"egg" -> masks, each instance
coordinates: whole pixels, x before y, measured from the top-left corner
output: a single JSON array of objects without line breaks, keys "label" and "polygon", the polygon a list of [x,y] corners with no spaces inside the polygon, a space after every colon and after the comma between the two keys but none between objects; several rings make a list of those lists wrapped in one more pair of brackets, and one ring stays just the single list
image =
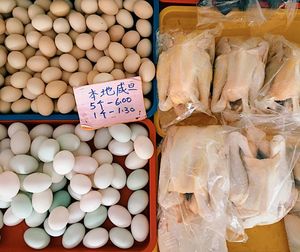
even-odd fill
[{"label": "egg", "polygon": [[132,141],[135,141],[136,138],[141,135],[142,136],[148,137],[148,132],[146,128],[141,125],[136,123],[132,123],[131,125],[130,123],[130,128],[132,133],[131,138]]},{"label": "egg", "polygon": [[154,151],[154,147],[151,141],[148,137],[139,135],[141,136],[137,136],[137,137],[134,142],[134,149],[138,157],[142,159],[150,159],[153,155]]},{"label": "egg", "polygon": [[[68,187],[68,192],[72,198],[76,200],[80,200],[82,197],[82,195],[78,194],[76,194],[71,188],[69,184]],[[66,176],[70,181],[71,179],[71,177],[67,177],[67,174]]]},{"label": "egg", "polygon": [[111,74],[105,73],[101,73],[99,74],[98,74],[94,77],[93,82],[94,83],[101,83],[108,82],[114,80],[113,76]]},{"label": "egg", "polygon": [[75,133],[79,138],[82,141],[87,142],[93,139],[94,135],[95,135],[95,131],[93,130],[85,130],[81,128],[80,124],[78,124],[75,128]]},{"label": "egg", "polygon": [[82,58],[78,60],[78,66],[79,64],[78,70],[79,72],[83,72],[87,74],[87,73],[91,71],[93,67],[90,61],[85,58]]},{"label": "egg", "polygon": [[128,48],[132,48],[136,46],[140,40],[140,36],[138,32],[134,30],[129,30],[131,31],[126,32],[123,37],[122,39],[122,43],[124,47]]},{"label": "egg", "polygon": [[75,164],[75,158],[73,154],[69,151],[65,150],[62,150],[55,155],[53,162],[53,167],[56,173],[60,175],[64,175],[70,172],[73,168]]},{"label": "egg", "polygon": [[68,207],[69,206],[71,202],[71,198],[69,194],[69,193],[64,190],[60,190],[60,191],[55,192],[53,199],[53,201],[51,206],[49,210],[50,212],[54,209],[60,206]]},{"label": "egg", "polygon": [[153,80],[155,75],[155,68],[154,64],[150,61],[146,60],[148,61],[143,62],[140,67],[139,72],[139,76],[141,76],[143,82],[149,82]]},{"label": "egg", "polygon": [[89,192],[81,197],[80,202],[80,207],[82,211],[87,212],[92,212],[98,208],[101,204],[102,196],[99,191],[89,191]]},{"label": "egg", "polygon": [[151,55],[152,51],[152,44],[150,40],[146,38],[142,39],[137,45],[136,49],[137,53],[141,56],[140,57],[144,58],[145,57],[149,57]]},{"label": "egg", "polygon": [[70,30],[70,26],[68,21],[64,18],[58,18],[54,20],[53,25],[53,30],[57,33],[68,33]]},{"label": "egg", "polygon": [[46,219],[45,220],[43,224],[44,229],[48,235],[50,235],[52,237],[58,237],[64,234],[64,233],[66,229],[66,227],[63,228],[59,230],[55,230],[51,229],[51,227],[49,225],[48,218]]},{"label": "egg", "polygon": [[98,3],[100,10],[104,13],[108,15],[115,15],[117,14],[119,10],[118,6],[115,1],[107,0],[99,0]]},{"label": "egg", "polygon": [[105,163],[111,164],[113,160],[113,157],[110,151],[103,149],[99,149],[101,150],[96,150],[92,155],[93,158],[97,161],[99,165],[101,165]]},{"label": "egg", "polygon": [[21,69],[25,67],[26,65],[26,59],[25,57],[21,52],[17,51],[13,51],[8,54],[7,59],[8,63],[14,68],[17,69]]},{"label": "egg", "polygon": [[148,205],[149,201],[149,197],[146,191],[142,190],[138,190],[138,191],[133,192],[130,196],[128,200],[128,209],[131,214],[134,215],[138,214],[144,211]]},{"label": "egg", "polygon": [[141,63],[141,59],[139,55],[136,53],[132,53],[127,56],[124,61],[124,70],[125,68],[126,72],[131,73],[133,74],[137,72],[139,68]]},{"label": "egg", "polygon": [[11,76],[10,81],[12,86],[16,87],[17,88],[25,88],[26,86],[27,81],[31,78],[31,76],[30,74],[26,72],[20,71],[21,72],[17,72],[12,75]]},{"label": "egg", "polygon": [[70,113],[75,107],[75,99],[73,95],[68,93],[64,93],[66,94],[61,95],[58,100],[57,105],[58,109],[60,113],[65,114]]},{"label": "egg", "polygon": [[133,17],[132,16],[130,12],[124,9],[123,9],[119,10],[119,11],[116,16],[116,21],[125,28],[128,29],[132,27],[133,27],[134,23]]},{"label": "egg", "polygon": [[60,148],[59,141],[57,141],[53,139],[47,139],[41,143],[40,148],[38,152],[38,157],[41,161],[46,162],[52,162],[56,154],[59,152]]},{"label": "egg", "polygon": [[37,97],[36,103],[37,109],[40,114],[44,116],[48,116],[48,115],[52,114],[53,110],[54,110],[54,106],[53,102],[47,95],[43,94]]},{"label": "egg", "polygon": [[50,163],[44,163],[42,171],[46,174],[50,176],[51,178],[52,183],[58,183],[63,180],[64,176],[59,174],[54,170],[53,166],[53,162],[48,162]]},{"label": "egg", "polygon": [[13,214],[18,218],[23,219],[29,217],[32,211],[32,207],[30,198],[26,195],[22,193],[18,193],[12,200],[11,205],[11,209]]},{"label": "egg", "polygon": [[133,12],[133,7],[136,1],[139,1],[137,0],[124,0],[123,4],[124,8],[131,12]]},{"label": "egg", "polygon": [[22,91],[19,89],[15,88],[11,86],[6,86],[1,89],[0,96],[1,100],[7,102],[14,102],[18,100],[22,95]]},{"label": "egg", "polygon": [[129,127],[125,124],[115,124],[117,125],[110,126],[108,129],[110,134],[113,138],[119,142],[124,143],[128,142],[130,140],[131,136],[131,131]]},{"label": "egg", "polygon": [[55,40],[55,45],[57,48],[59,50],[64,53],[67,53],[71,51],[73,47],[73,43],[72,39],[66,34],[64,33],[60,33],[56,35]]},{"label": "egg", "polygon": [[16,5],[16,2],[13,0],[5,0],[7,1],[2,1],[0,7],[0,13],[10,13]]},{"label": "egg", "polygon": [[44,136],[48,137],[48,138],[52,136],[53,130],[52,126],[48,124],[39,124],[37,125],[31,129],[29,134],[32,140],[39,136]]},{"label": "egg", "polygon": [[17,132],[20,131],[24,131],[28,133],[28,129],[26,125],[23,123],[19,122],[15,122],[11,124],[10,125],[7,130],[7,133],[10,138]]},{"label": "egg", "polygon": [[112,165],[108,164],[103,164],[98,168],[96,170],[94,176],[94,182],[97,188],[102,189],[109,187],[113,179],[114,175],[114,169]]},{"label": "egg", "polygon": [[143,82],[142,85],[143,94],[144,96],[149,94],[151,92],[152,88],[152,83],[150,82]]},{"label": "egg", "polygon": [[23,34],[24,32],[24,27],[22,23],[19,19],[15,18],[10,18],[6,20],[6,30],[8,34]]},{"label": "egg", "polygon": [[96,67],[99,72],[104,73],[108,73],[112,71],[114,67],[114,63],[112,59],[111,58],[107,56],[104,56],[99,59],[98,59]]},{"label": "egg", "polygon": [[78,68],[78,63],[75,57],[70,54],[62,54],[59,58],[59,63],[62,69],[69,72],[73,72],[77,70]]},{"label": "egg", "polygon": [[118,227],[113,227],[109,232],[109,237],[112,243],[116,246],[122,249],[127,249],[132,247],[134,243],[134,240],[130,232],[126,229]]},{"label": "egg", "polygon": [[149,176],[147,172],[143,169],[138,169],[136,170],[135,170],[131,173],[130,174],[127,179],[127,187],[131,190],[136,191],[134,190],[139,190],[146,186],[149,180]]},{"label": "egg", "polygon": [[63,179],[59,182],[55,183],[53,182],[51,186],[52,187],[50,187],[53,192],[53,193],[58,191],[64,188],[67,182],[67,180],[64,176]]},{"label": "egg", "polygon": [[82,195],[88,193],[91,189],[92,185],[91,181],[88,176],[81,174],[77,174],[73,176],[70,181],[70,186],[73,191],[77,194]]},{"label": "egg", "polygon": [[26,244],[30,247],[34,249],[41,249],[45,248],[49,245],[50,241],[50,237],[49,236],[45,231],[44,229],[40,228],[28,228],[24,233],[24,240]]},{"label": "egg", "polygon": [[21,218],[16,217],[12,212],[12,210],[10,206],[6,211],[3,216],[3,221],[4,225],[9,226],[15,226],[19,224],[24,220]]},{"label": "egg", "polygon": [[32,19],[32,26],[37,30],[43,32],[49,31],[52,27],[53,23],[53,20],[48,16],[44,14],[40,14],[36,16]]},{"label": "egg", "polygon": [[[6,149],[9,149],[10,147],[10,139],[8,138],[4,138],[6,139],[2,139],[0,143],[0,150],[2,151]],[[0,128],[0,140],[1,138],[1,126]]]},{"label": "egg", "polygon": [[127,155],[131,152],[133,151],[133,143],[130,141],[129,141],[125,143],[119,142],[114,139],[109,143],[108,147],[109,151],[114,155],[119,156],[123,156]]},{"label": "egg", "polygon": [[68,208],[69,214],[69,218],[68,222],[69,224],[73,224],[81,221],[85,216],[85,212],[83,212],[80,208],[80,202],[78,201],[74,201]]},{"label": "egg", "polygon": [[83,239],[85,235],[85,230],[84,225],[80,223],[76,223],[68,227],[65,232],[62,238],[62,243],[63,247],[69,249],[77,247],[81,242]]},{"label": "egg", "polygon": [[32,210],[31,215],[26,218],[25,217],[25,222],[28,227],[37,227],[41,225],[44,221],[46,218],[48,213],[46,212],[41,214],[36,212],[37,211]]},{"label": "egg", "polygon": [[39,193],[44,191],[48,189],[51,185],[52,182],[51,177],[43,173],[39,173],[37,172],[29,175],[24,179],[23,184],[24,189],[28,192],[35,193]]},{"label": "egg", "polygon": [[97,228],[103,224],[107,218],[107,211],[106,207],[102,206],[100,206],[100,207],[93,211],[86,214],[84,218],[84,224],[86,228],[91,229]]},{"label": "egg", "polygon": [[83,245],[88,248],[93,249],[99,248],[104,246],[108,241],[108,233],[106,229],[102,228],[95,228],[97,229],[93,229],[86,233],[86,234],[83,240]]},{"label": "egg", "polygon": [[92,153],[91,150],[90,146],[85,142],[81,142],[79,148],[75,151],[73,151],[74,156],[91,156]]},{"label": "egg", "polygon": [[27,45],[27,43],[24,36],[23,36],[19,34],[11,34],[6,37],[4,42],[6,47],[10,50],[12,51],[16,50],[17,51],[23,50]]},{"label": "egg", "polygon": [[60,206],[55,208],[50,212],[50,214],[48,220],[49,227],[55,231],[60,230],[66,227],[67,223],[68,223],[69,215],[68,209],[62,206]]},{"label": "egg", "polygon": [[64,125],[60,125],[54,129],[53,134],[53,138],[56,139],[60,136],[68,133],[73,134],[75,131],[75,126],[71,124],[62,124]]},{"label": "egg", "polygon": [[131,232],[133,237],[137,242],[141,242],[145,241],[148,236],[149,232],[149,222],[146,216],[142,215],[143,214],[139,214],[135,216],[134,216],[131,223]]},{"label": "egg", "polygon": [[86,25],[92,32],[96,32],[105,31],[109,28],[108,27],[105,21],[102,17],[98,16],[99,15],[91,14],[93,15],[89,15],[86,19]]},{"label": "egg", "polygon": [[92,48],[93,46],[93,38],[90,34],[86,33],[82,33],[78,35],[76,39],[76,44],[78,47],[79,48],[83,50],[87,50]]},{"label": "egg", "polygon": [[41,7],[38,5],[34,4],[28,7],[28,15],[31,20],[35,17],[40,14],[45,14],[45,12],[42,7]]},{"label": "egg", "polygon": [[114,15],[102,14],[101,16],[105,21],[108,27],[109,28],[115,24],[116,23],[116,19]]},{"label": "egg", "polygon": [[76,156],[75,159],[75,164],[73,168],[73,171],[79,173],[87,175],[93,174],[96,170],[98,166],[98,165],[97,161],[93,158],[88,156]]},{"label": "egg", "polygon": [[80,143],[80,139],[74,134],[70,133],[66,133],[57,137],[56,139],[58,142],[61,149],[62,150],[74,151],[79,148]]},{"label": "egg", "polygon": [[38,157],[38,152],[40,148],[40,146],[44,140],[48,139],[46,138],[48,137],[44,136],[40,135],[42,136],[38,136],[34,138],[31,144],[30,151],[30,153],[33,157],[37,159]]},{"label": "egg", "polygon": [[43,94],[44,90],[45,90],[45,86],[44,82],[40,79],[35,77],[28,79],[26,86],[28,90],[31,94],[35,96],[39,96],[39,95]]},{"label": "egg", "polygon": [[46,212],[50,209],[53,199],[53,195],[51,189],[47,189],[47,190],[37,193],[33,193],[32,196],[32,206],[33,208],[36,212],[41,214]]},{"label": "egg", "polygon": [[126,182],[126,174],[124,170],[120,165],[116,163],[112,163],[112,165],[114,169],[114,176],[111,183],[111,186],[116,189],[121,189],[125,186]]},{"label": "egg", "polygon": [[57,50],[54,42],[53,39],[47,36],[42,36],[39,41],[39,49],[43,54],[44,55],[48,57],[52,57],[55,56]]},{"label": "egg", "polygon": [[87,14],[91,14],[97,12],[98,8],[98,4],[97,0],[81,0],[81,2],[80,6],[82,11]]},{"label": "egg", "polygon": [[27,67],[31,70],[35,72],[41,72],[50,65],[46,57],[42,56],[31,56],[27,61]]},{"label": "egg", "polygon": [[41,78],[45,83],[49,83],[53,81],[60,80],[62,76],[62,71],[57,67],[48,67],[44,69],[41,74]]},{"label": "egg", "polygon": [[85,32],[86,28],[86,21],[84,17],[80,12],[73,11],[69,14],[68,18],[70,25],[74,31],[81,33],[81,32]]},{"label": "egg", "polygon": [[18,154],[26,154],[30,149],[31,140],[29,135],[27,132],[23,131],[19,131],[12,135],[10,145],[12,152],[17,155]]},{"label": "egg", "polygon": [[45,91],[46,95],[54,99],[59,98],[62,94],[66,92],[67,88],[67,83],[63,82],[65,81],[56,80],[56,81],[49,82],[46,86]]},{"label": "egg", "polygon": [[113,205],[115,206],[111,206],[108,210],[108,216],[111,222],[115,225],[119,227],[125,227],[123,228],[130,226],[131,222],[131,216],[127,209],[122,206],[118,205]]},{"label": "egg", "polygon": [[62,0],[55,0],[51,3],[50,8],[50,10],[55,16],[62,17],[67,15],[70,11],[70,7],[66,1]]},{"label": "egg", "polygon": [[133,7],[133,10],[136,16],[143,19],[148,19],[152,17],[153,13],[153,9],[151,5],[151,4],[144,0],[140,0],[136,2]]},{"label": "egg", "polygon": [[108,48],[108,51],[110,56],[114,61],[115,62],[120,63],[124,61],[126,57],[126,52],[124,46],[122,44],[115,42],[111,42]]},{"label": "egg", "polygon": [[23,98],[20,99],[11,104],[11,109],[13,113],[24,113],[30,110],[31,106],[31,104],[30,100]]},{"label": "egg", "polygon": [[100,192],[102,196],[102,202],[101,200],[102,205],[107,206],[111,206],[117,204],[119,201],[121,196],[118,190],[115,189],[111,187],[108,187],[108,188],[100,190]]},{"label": "egg", "polygon": [[16,155],[11,158],[9,162],[9,166],[10,166],[12,170],[19,174],[29,174],[37,170],[38,166],[38,161],[34,158],[32,156],[26,155]]},{"label": "egg", "polygon": [[112,138],[111,134],[109,132],[108,128],[103,128],[96,130],[96,131],[94,139],[94,144],[97,149],[103,149],[107,147]]},{"label": "egg", "polygon": [[133,151],[126,157],[125,161],[125,165],[127,168],[132,170],[142,168],[148,163],[148,160],[146,159],[142,159],[138,157],[135,151]]},{"label": "egg", "polygon": [[116,42],[120,41],[125,33],[125,30],[123,26],[117,24],[112,26],[111,26],[108,31],[109,37],[110,35],[110,39],[112,42]]}]

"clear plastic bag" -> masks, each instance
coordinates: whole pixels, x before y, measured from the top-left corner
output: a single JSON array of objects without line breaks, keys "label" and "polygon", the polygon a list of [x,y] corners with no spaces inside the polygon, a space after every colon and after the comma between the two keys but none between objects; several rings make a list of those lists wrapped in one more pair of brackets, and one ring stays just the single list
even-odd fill
[{"label": "clear plastic bag", "polygon": [[213,65],[215,54],[215,37],[220,31],[220,27],[214,29],[202,31],[203,32],[195,31],[188,34],[178,31],[172,32],[168,34],[162,34],[160,40],[161,53],[159,57],[157,69],[157,76],[159,103],[159,110],[168,114],[172,114],[169,124],[161,126],[164,128],[183,120],[188,117],[194,112],[199,112],[211,115],[210,110],[210,91],[213,74]]}]

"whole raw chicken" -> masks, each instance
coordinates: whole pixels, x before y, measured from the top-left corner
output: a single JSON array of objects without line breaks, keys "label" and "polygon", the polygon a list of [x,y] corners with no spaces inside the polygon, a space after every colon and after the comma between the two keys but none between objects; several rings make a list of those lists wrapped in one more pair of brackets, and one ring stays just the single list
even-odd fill
[{"label": "whole raw chicken", "polygon": [[300,48],[286,40],[283,36],[278,36],[272,35],[267,37],[270,42],[270,50],[266,70],[266,84],[260,96],[256,102],[256,107],[264,111],[271,109],[278,112],[285,111],[290,111],[299,112],[300,110],[299,102],[300,90]]},{"label": "whole raw chicken", "polygon": [[265,74],[265,65],[267,58],[269,46],[267,42],[261,38],[255,37],[247,39],[242,37],[224,37],[218,42],[216,51],[217,59],[216,57],[213,85],[213,94],[211,108],[212,112],[217,113],[227,110],[233,110],[237,112],[249,112],[250,108],[259,91],[263,85]]},{"label": "whole raw chicken", "polygon": [[191,103],[196,110],[203,112],[208,112],[209,108],[209,103],[210,89],[212,78],[212,66],[215,54],[215,38],[213,33],[211,30],[207,30],[199,34],[193,33],[187,35],[179,34],[175,37],[174,44],[165,51],[163,51],[159,57],[157,69],[158,92],[159,100],[159,107],[161,111],[167,111],[179,105],[186,105]]}]

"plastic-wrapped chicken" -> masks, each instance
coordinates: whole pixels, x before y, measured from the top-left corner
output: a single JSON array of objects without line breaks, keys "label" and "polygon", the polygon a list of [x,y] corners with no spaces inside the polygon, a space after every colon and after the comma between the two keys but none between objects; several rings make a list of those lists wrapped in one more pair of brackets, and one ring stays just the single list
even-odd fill
[{"label": "plastic-wrapped chicken", "polygon": [[[194,126],[185,126],[183,127],[173,127],[168,130],[168,134],[163,145],[160,171],[159,190],[158,201],[161,209],[158,233],[159,248],[161,252],[170,251],[174,252],[193,251],[213,251],[218,252],[227,251],[226,242],[226,233],[228,222],[235,219],[228,217],[228,213],[231,209],[227,209],[230,185],[228,160],[225,130],[220,126],[210,126],[201,128]],[[235,231],[232,226],[231,230]]]},{"label": "plastic-wrapped chicken", "polygon": [[249,127],[245,136],[238,132],[234,132],[229,135],[230,149],[231,175],[231,184],[230,199],[234,204],[239,214],[239,216],[243,221],[245,228],[249,228],[259,225],[265,225],[274,223],[282,219],[291,209],[294,205],[296,201],[298,193],[295,187],[292,174],[293,165],[289,162],[293,162],[294,154],[288,154],[287,151],[285,138],[281,135],[276,135],[268,139],[266,134],[259,128]]},{"label": "plastic-wrapped chicken", "polygon": [[180,32],[176,33],[172,39],[172,43],[165,42],[164,46],[166,50],[160,54],[157,69],[157,76],[159,103],[159,107],[161,111],[167,111],[180,106],[186,106],[186,110],[191,112],[195,110],[208,113],[210,107],[209,102],[211,81],[213,76],[212,69],[215,53],[215,37],[217,29],[212,30],[206,30],[200,33],[198,32],[193,32],[189,34],[185,34]]},{"label": "plastic-wrapped chicken", "polygon": [[270,35],[266,37],[270,44],[270,48],[266,71],[265,87],[261,91],[255,106],[264,112],[291,112],[289,111],[300,112],[299,98],[300,94],[300,48],[296,45],[286,40],[283,36],[275,35]]},{"label": "plastic-wrapped chicken", "polygon": [[263,85],[265,76],[265,64],[266,64],[269,47],[268,42],[258,37],[249,38],[239,37],[223,37],[217,44],[214,76],[213,85],[213,93],[211,105],[212,112],[217,113],[226,111],[245,112],[250,112],[250,107],[253,103]]}]

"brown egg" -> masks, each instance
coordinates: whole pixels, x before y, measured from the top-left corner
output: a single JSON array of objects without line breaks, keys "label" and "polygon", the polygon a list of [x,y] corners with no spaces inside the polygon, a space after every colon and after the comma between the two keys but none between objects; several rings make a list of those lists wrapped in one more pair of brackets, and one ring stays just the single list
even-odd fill
[{"label": "brown egg", "polygon": [[87,33],[82,33],[78,35],[76,39],[76,44],[80,49],[85,50],[91,49],[93,46],[93,39],[91,35]]},{"label": "brown egg", "polygon": [[42,14],[46,14],[45,13],[44,9],[39,6],[39,5],[34,4],[28,7],[28,15],[31,20],[38,15]]},{"label": "brown egg", "polygon": [[27,88],[23,88],[22,90],[22,94],[24,98],[31,100],[33,100],[37,98],[37,95],[32,94]]},{"label": "brown egg", "polygon": [[111,74],[107,73],[100,73],[96,75],[93,80],[93,83],[102,83],[112,81],[114,80],[114,78]]},{"label": "brown egg", "polygon": [[73,11],[69,14],[68,18],[70,25],[74,31],[81,33],[86,31],[86,21],[84,17],[81,13],[74,11]]},{"label": "brown egg", "polygon": [[21,36],[24,32],[24,27],[23,23],[18,19],[16,18],[10,18],[6,20],[6,30],[8,34],[21,34]]},{"label": "brown egg", "polygon": [[27,43],[24,37],[25,36],[23,36],[19,34],[11,34],[7,36],[5,40],[5,46],[10,50],[15,50],[19,51],[24,49],[27,45]]},{"label": "brown egg", "polygon": [[96,68],[100,73],[108,73],[112,71],[114,67],[114,63],[112,59],[111,58],[107,56],[104,56],[102,57],[97,61]]},{"label": "brown egg", "polygon": [[149,82],[153,80],[155,76],[155,67],[153,63],[149,60],[148,60],[144,62],[140,65],[139,72],[139,76],[141,76],[143,82]]},{"label": "brown egg", "polygon": [[53,26],[53,30],[57,33],[68,33],[70,30],[70,26],[68,20],[64,18],[56,18],[58,19],[54,20]]},{"label": "brown egg", "polygon": [[55,0],[51,3],[50,7],[50,10],[55,16],[62,17],[67,15],[70,11],[70,7],[66,1],[62,0]]},{"label": "brown egg", "polygon": [[39,96],[38,97],[36,100],[36,108],[38,112],[39,113],[44,116],[48,116],[53,113],[54,107],[54,105],[52,99],[47,96],[48,95],[43,94]]},{"label": "brown egg", "polygon": [[139,68],[141,63],[141,59],[139,55],[136,53],[131,53],[133,54],[129,54],[125,59],[123,65],[126,72],[131,73],[133,74],[137,72]]},{"label": "brown egg", "polygon": [[97,0],[81,0],[81,4],[80,6],[82,11],[87,14],[92,14],[96,12],[97,12],[98,9],[98,5]]},{"label": "brown egg", "polygon": [[88,59],[82,58],[78,60],[78,66],[79,64],[78,71],[81,72],[87,73],[91,71],[93,67],[91,63]]},{"label": "brown egg", "polygon": [[136,16],[143,19],[148,19],[152,17],[153,13],[153,9],[151,5],[151,4],[144,0],[140,0],[136,2],[133,7],[133,10]]},{"label": "brown egg", "polygon": [[31,78],[27,81],[26,87],[30,93],[31,93],[36,96],[43,94],[45,89],[45,85],[43,81],[39,78],[35,77]]},{"label": "brown egg", "polygon": [[67,84],[63,81],[59,80],[55,80],[57,81],[53,81],[47,84],[45,90],[46,95],[50,97],[51,98],[55,99],[60,97],[60,96],[66,92],[67,88]]},{"label": "brown egg", "polygon": [[136,1],[139,1],[137,0],[124,0],[123,5],[124,8],[131,12],[133,12],[133,7]]},{"label": "brown egg", "polygon": [[52,57],[55,56],[57,49],[54,42],[50,37],[46,36],[42,36],[39,41],[39,49],[43,54],[44,55],[48,57]]},{"label": "brown egg", "polygon": [[84,57],[85,55],[85,51],[79,48],[78,48],[75,44],[70,52],[70,54],[76,58],[76,59],[80,59]]},{"label": "brown egg", "polygon": [[115,24],[116,23],[116,19],[114,15],[112,15],[102,14],[101,16],[105,21],[108,27],[109,28]]},{"label": "brown egg", "polygon": [[133,27],[134,23],[133,17],[132,16],[130,12],[124,9],[120,9],[116,16],[116,18],[117,22],[125,28],[128,28],[126,29]]},{"label": "brown egg", "polygon": [[113,60],[115,62],[120,63],[124,61],[126,57],[126,53],[125,49],[122,44],[115,42],[111,42],[108,48],[108,51],[110,56]]},{"label": "brown egg", "polygon": [[43,56],[33,56],[27,60],[27,66],[33,71],[37,72],[41,72],[50,65],[49,64],[48,59]]},{"label": "brown egg", "polygon": [[48,15],[42,14],[40,14],[36,16],[32,19],[32,26],[39,31],[43,32],[48,31],[52,29],[53,21]]},{"label": "brown egg", "polygon": [[29,45],[34,48],[39,48],[39,41],[42,36],[42,34],[37,31],[30,31],[26,36],[26,40],[28,44]]},{"label": "brown egg", "polygon": [[4,86],[6,87],[2,87],[0,94],[0,100],[7,102],[14,102],[18,100],[22,95],[22,91],[19,89],[12,86]]},{"label": "brown egg", "polygon": [[114,0],[116,3],[119,9],[122,9],[123,7],[123,0]]},{"label": "brown egg", "polygon": [[78,63],[75,57],[70,54],[62,54],[59,58],[59,63],[62,69],[69,72],[73,72],[77,70],[78,68]]},{"label": "brown egg", "polygon": [[31,101],[27,99],[23,98],[22,98],[17,101],[13,102],[11,105],[11,109],[13,113],[24,113],[30,110],[31,106]]},{"label": "brown egg", "polygon": [[0,99],[0,113],[1,113],[5,114],[10,112],[11,103],[10,103],[3,101]]},{"label": "brown egg", "polygon": [[149,57],[151,55],[152,51],[152,45],[150,40],[145,38],[146,39],[142,39],[138,44],[136,48],[137,53],[143,58],[144,57]]},{"label": "brown egg", "polygon": [[62,72],[58,67],[54,67],[50,66],[52,67],[48,67],[42,71],[41,75],[41,79],[46,83],[48,83],[52,81],[59,80],[60,80],[62,76]]},{"label": "brown egg", "polygon": [[74,72],[76,73],[72,73],[69,79],[69,85],[73,87],[77,87],[82,86],[87,84],[87,74],[83,72]]},{"label": "brown egg", "polygon": [[117,14],[119,10],[118,6],[115,1],[107,0],[99,0],[98,3],[98,5],[101,11],[106,14],[109,15],[115,15]]},{"label": "brown egg", "polygon": [[125,75],[123,71],[119,69],[115,69],[110,73],[114,78],[116,80],[125,79]]},{"label": "brown egg", "polygon": [[122,39],[122,43],[124,47],[128,48],[132,48],[136,46],[139,42],[140,40],[140,36],[138,32],[134,30],[129,30],[131,31],[126,32],[123,37]]},{"label": "brown egg", "polygon": [[38,113],[37,103],[37,99],[36,99],[32,101],[31,104],[31,109],[34,113]]},{"label": "brown egg", "polygon": [[93,70],[89,72],[87,76],[88,85],[89,84],[93,84],[93,81],[96,75],[100,74],[99,73],[97,70]]},{"label": "brown egg", "polygon": [[97,62],[99,58],[103,56],[104,55],[103,51],[100,51],[95,48],[92,48],[86,51],[86,57],[92,62]]},{"label": "brown egg", "polygon": [[110,36],[111,41],[113,42],[117,42],[121,40],[125,32],[125,30],[123,26],[119,25],[114,25],[111,27],[110,28],[108,32]]},{"label": "brown egg", "polygon": [[95,48],[101,51],[106,49],[109,45],[110,41],[110,37],[108,33],[104,31],[101,31],[95,35],[93,43]]},{"label": "brown egg", "polygon": [[13,51],[8,54],[7,59],[8,63],[14,68],[17,69],[21,69],[25,67],[26,65],[26,59],[24,55],[20,52],[16,51]]},{"label": "brown egg", "polygon": [[28,24],[30,22],[30,18],[29,18],[27,10],[23,7],[17,7],[15,8],[14,8],[12,13],[13,17],[17,18],[19,20],[24,24]]},{"label": "brown egg", "polygon": [[74,94],[66,93],[59,97],[59,98],[57,102],[57,107],[59,112],[63,114],[70,113],[75,107],[75,99],[73,95]]},{"label": "brown egg", "polygon": [[21,88],[25,88],[28,80],[32,77],[30,73],[20,71],[18,72],[17,72],[12,75],[10,80],[11,84],[13,87],[21,89]]},{"label": "brown egg", "polygon": [[50,0],[35,0],[35,4],[40,6],[41,7],[46,11],[49,11],[50,7],[52,1]]},{"label": "brown egg", "polygon": [[86,19],[86,24],[89,29],[93,32],[105,31],[109,28],[108,27],[105,21],[102,17],[98,16],[99,15],[91,14],[93,15],[89,15]]},{"label": "brown egg", "polygon": [[139,19],[136,23],[136,29],[142,37],[150,37],[150,36],[152,33],[152,27],[151,23],[147,20],[143,19]]},{"label": "brown egg", "polygon": [[55,38],[55,44],[57,48],[58,49],[64,53],[69,52],[71,51],[73,47],[73,43],[71,38],[66,34],[62,33],[58,34],[57,35]]}]

